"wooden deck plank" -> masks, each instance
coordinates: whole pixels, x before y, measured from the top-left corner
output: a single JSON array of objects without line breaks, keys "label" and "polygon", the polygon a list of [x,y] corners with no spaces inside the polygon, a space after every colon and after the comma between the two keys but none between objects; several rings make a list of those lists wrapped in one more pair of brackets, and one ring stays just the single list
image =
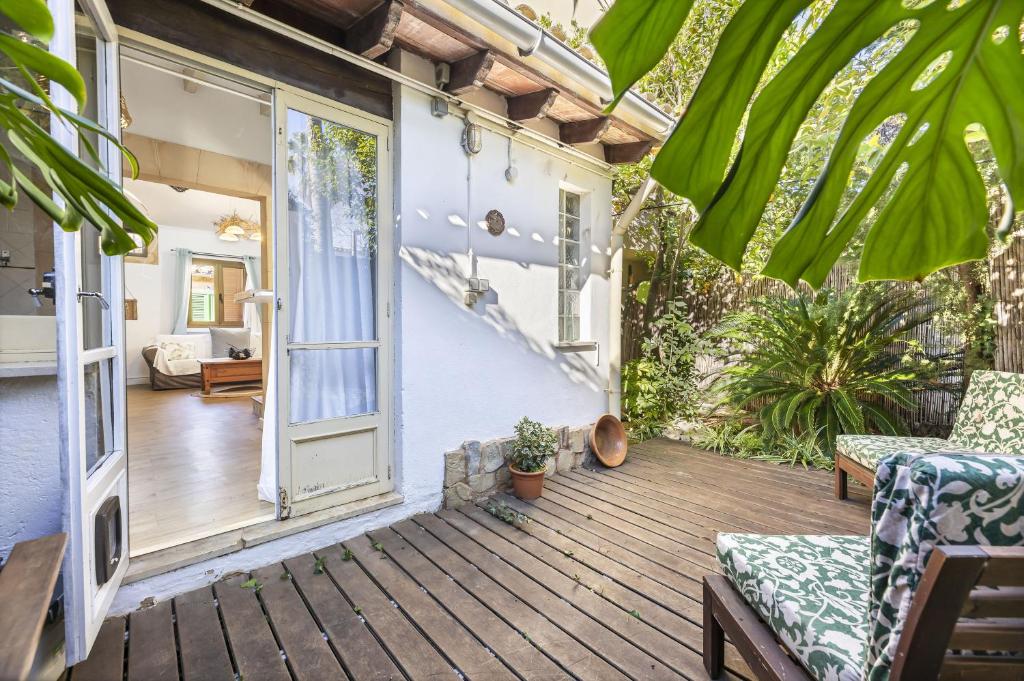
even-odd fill
[{"label": "wooden deck plank", "polygon": [[547,655],[558,661],[560,666],[579,679],[607,679],[623,680],[628,678],[590,649],[555,625],[542,613],[532,608],[515,594],[506,589],[506,585],[493,579],[413,521],[404,521],[393,526],[395,531],[459,584],[520,632],[524,639],[535,644]]},{"label": "wooden deck plank", "polygon": [[[717,475],[695,480],[691,477],[679,479],[671,470],[654,470],[641,464],[621,467],[624,474],[651,481],[670,481],[680,494],[684,494],[696,501],[714,507],[725,505],[732,506],[736,512],[755,517],[765,517],[813,532],[835,534],[867,531],[867,521],[860,523],[846,520],[840,517],[849,511],[841,508],[832,518],[814,511],[815,505],[823,503],[816,496],[806,491],[801,495],[794,495],[781,499],[773,498],[767,493],[761,491],[768,486],[727,485],[716,481]],[[806,512],[789,510],[796,508]]]},{"label": "wooden deck plank", "polygon": [[695,503],[670,494],[671,489],[642,479],[629,476],[616,469],[596,470],[582,468],[572,472],[576,479],[585,480],[610,493],[634,495],[651,503],[652,508],[660,508],[678,518],[687,517],[713,531],[773,533],[777,531],[777,526],[772,524],[770,519],[752,519],[744,518],[722,509],[710,509],[705,505]]},{"label": "wooden deck plank", "polygon": [[325,568],[353,606],[387,648],[407,676],[416,681],[422,679],[427,680],[452,679],[455,675],[451,663],[443,657],[404,615],[391,604],[390,598],[374,584],[355,560],[342,560],[342,549],[337,546],[316,552],[316,556],[325,558]]},{"label": "wooden deck plank", "polygon": [[216,608],[212,588],[208,587],[181,595],[174,599],[174,610],[177,627],[184,681],[231,681],[235,678],[225,639]]},{"label": "wooden deck plank", "polygon": [[72,681],[120,681],[124,675],[126,617],[109,617],[102,625],[88,659],[73,668],[71,676]]},{"label": "wooden deck plank", "polygon": [[350,550],[360,565],[434,644],[438,648],[442,650],[460,672],[471,681],[483,681],[488,679],[514,681],[517,677],[500,659],[491,653],[453,617],[404,573],[387,555],[379,543],[380,551],[373,547],[365,536],[342,543],[344,547]]},{"label": "wooden deck plank", "polygon": [[687,545],[679,544],[643,526],[642,521],[638,524],[621,519],[612,505],[594,500],[582,501],[564,494],[559,490],[546,488],[543,499],[582,516],[621,535],[627,536],[639,543],[636,549],[667,566],[690,574],[694,570],[710,571],[716,568],[717,562],[708,550],[701,551]]},{"label": "wooden deck plank", "polygon": [[253,571],[252,575],[262,586],[258,593],[277,638],[286,655],[286,662],[296,681],[345,677],[341,666],[312,616],[293,585],[289,574],[282,564],[275,564]]},{"label": "wooden deck plank", "polygon": [[[813,533],[846,534],[868,530],[867,504],[833,502],[831,474],[705,454],[675,442],[656,441],[633,446],[630,459],[617,469],[582,469],[551,476],[542,498],[527,503],[500,493],[493,499],[530,518],[521,531],[475,507],[420,516],[319,551],[256,570],[260,593],[241,587],[248,574],[222,581],[210,586],[174,599],[175,625],[168,602],[134,614],[127,620],[114,618],[105,623],[90,658],[72,671],[71,680],[120,679],[125,668],[129,679],[179,678],[183,680],[230,678],[234,669],[242,679],[324,678],[450,680],[459,672],[469,681],[520,678],[525,681],[705,678],[700,662],[703,630],[701,578],[718,570],[714,541],[718,532]],[[744,679],[750,673],[731,646],[726,647],[726,675]],[[323,574],[317,568],[317,556],[326,557]]]},{"label": "wooden deck plank", "polygon": [[418,524],[494,579],[512,589],[519,598],[544,613],[546,617],[600,654],[607,661],[635,679],[679,679],[679,674],[627,638],[620,637],[620,631],[625,635],[639,633],[638,621],[623,613],[631,622],[618,618],[611,622],[600,621],[590,617],[511,566],[493,558],[483,547],[473,542],[435,515],[420,515],[412,519]]},{"label": "wooden deck plank", "polygon": [[341,660],[348,674],[357,681],[381,680],[386,681],[405,678],[395,663],[367,627],[364,621],[353,611],[353,607],[336,587],[326,569],[318,572],[316,568],[316,558],[312,553],[285,561],[294,583],[309,604],[314,616],[328,636],[328,642]]},{"label": "wooden deck plank", "polygon": [[171,601],[163,601],[149,608],[133,612],[129,617],[128,628],[128,648],[129,652],[128,681],[178,681],[178,663]]},{"label": "wooden deck plank", "polygon": [[[703,637],[701,628],[643,594],[628,589],[610,577],[592,569],[570,549],[559,551],[541,542],[529,533],[523,532],[477,508],[464,507],[460,512],[443,512],[438,515],[497,554],[526,572],[577,607],[603,621],[609,621],[623,613],[641,625],[639,635],[628,637],[685,676],[697,675],[703,667],[701,655]],[[747,671],[740,658],[733,656],[728,667],[743,674]],[[621,612],[608,616],[609,606],[620,608]]]},{"label": "wooden deck plank", "polygon": [[238,575],[214,584],[214,592],[217,598],[229,644],[233,653],[240,677],[248,681],[290,681],[291,677],[281,656],[280,647],[271,630],[261,606],[253,589],[240,587],[250,578],[246,575]]},{"label": "wooden deck plank", "polygon": [[370,537],[381,544],[388,556],[408,574],[420,586],[426,590],[457,619],[520,676],[528,681],[567,681],[570,677],[563,671],[539,649],[529,643],[512,627],[492,612],[395,532],[389,528],[370,532]]},{"label": "wooden deck plank", "polygon": [[664,517],[652,518],[648,515],[636,511],[632,501],[617,497],[606,497],[560,475],[546,482],[546,488],[564,497],[599,512],[593,515],[599,519],[612,518],[642,530],[642,534],[634,536],[669,551],[686,547],[700,554],[690,559],[696,563],[710,568],[716,564],[714,556],[713,542],[709,537],[696,535],[689,531],[690,526],[666,523]]},{"label": "wooden deck plank", "polygon": [[571,511],[564,511],[553,504],[546,508],[543,498],[532,502],[523,502],[509,495],[502,494],[495,497],[496,501],[507,505],[556,533],[584,546],[598,554],[630,566],[665,587],[673,590],[699,604],[702,591],[697,577],[668,567],[629,547],[632,538],[613,531]]}]

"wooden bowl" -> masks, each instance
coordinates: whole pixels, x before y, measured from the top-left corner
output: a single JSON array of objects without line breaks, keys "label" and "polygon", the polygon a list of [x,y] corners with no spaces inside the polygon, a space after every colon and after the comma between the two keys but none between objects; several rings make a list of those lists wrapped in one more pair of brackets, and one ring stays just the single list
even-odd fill
[{"label": "wooden bowl", "polygon": [[627,452],[627,438],[625,430],[620,420],[612,414],[605,414],[596,421],[591,430],[590,444],[593,452],[598,460],[606,467],[617,467],[624,462]]}]

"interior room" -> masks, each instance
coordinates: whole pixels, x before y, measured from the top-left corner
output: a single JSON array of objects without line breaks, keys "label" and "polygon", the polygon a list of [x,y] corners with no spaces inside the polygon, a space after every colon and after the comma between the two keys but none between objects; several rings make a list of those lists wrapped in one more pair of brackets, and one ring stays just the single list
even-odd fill
[{"label": "interior room", "polygon": [[269,267],[272,125],[268,93],[192,66],[125,48],[121,57],[123,141],[139,161],[139,178],[125,177],[125,192],[159,227],[157,239],[124,257],[129,489],[129,527],[131,555],[142,555],[274,518],[273,485],[258,493],[264,437],[262,417],[269,350],[269,321],[260,292],[269,287]]}]

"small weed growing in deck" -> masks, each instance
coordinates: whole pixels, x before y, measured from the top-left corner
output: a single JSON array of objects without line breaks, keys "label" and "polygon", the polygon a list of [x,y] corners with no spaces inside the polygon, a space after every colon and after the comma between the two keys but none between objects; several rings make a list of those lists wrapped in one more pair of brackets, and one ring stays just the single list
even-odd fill
[{"label": "small weed growing in deck", "polygon": [[353,612],[358,615],[362,613],[362,611],[361,607],[357,606],[356,605],[353,609]]},{"label": "small weed growing in deck", "polygon": [[325,570],[325,565],[326,559],[325,555],[320,557],[316,558],[314,565],[314,574],[319,575],[324,574]]},{"label": "small weed growing in deck", "polygon": [[240,588],[251,589],[257,593],[262,589],[263,586],[256,578],[252,578],[240,584]]},{"label": "small weed growing in deck", "polygon": [[637,619],[642,619],[640,614],[639,611],[634,609],[629,611],[629,614]]},{"label": "small weed growing in deck", "polygon": [[346,548],[345,548],[342,555],[342,559],[345,561],[349,561],[353,559],[353,554],[350,549]]},{"label": "small weed growing in deck", "polygon": [[490,502],[484,508],[488,513],[504,522],[520,529],[531,521],[528,517],[503,503],[495,504]]},{"label": "small weed growing in deck", "polygon": [[374,541],[371,545],[373,549],[379,552],[383,552],[384,548],[382,544],[378,542]]}]

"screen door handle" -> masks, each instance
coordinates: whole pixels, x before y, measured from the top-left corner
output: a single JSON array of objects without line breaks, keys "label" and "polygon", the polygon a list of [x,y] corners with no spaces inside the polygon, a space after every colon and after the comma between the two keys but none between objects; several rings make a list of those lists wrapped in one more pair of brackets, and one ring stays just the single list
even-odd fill
[{"label": "screen door handle", "polygon": [[96,299],[99,301],[100,305],[103,310],[109,310],[111,306],[101,292],[78,291],[77,296],[80,303],[83,298],[87,297]]}]

